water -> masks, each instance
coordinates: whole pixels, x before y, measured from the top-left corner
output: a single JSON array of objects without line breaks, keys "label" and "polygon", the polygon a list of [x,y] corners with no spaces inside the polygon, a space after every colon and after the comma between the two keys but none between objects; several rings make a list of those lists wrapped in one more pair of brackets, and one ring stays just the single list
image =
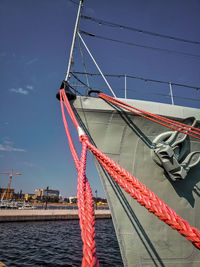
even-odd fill
[{"label": "water", "polygon": [[[82,254],[82,243],[78,219],[71,221],[60,221],[38,222],[2,223],[0,225],[0,261],[6,264],[10,267],[21,266],[19,267],[38,266],[81,266]],[[100,264],[100,266],[123,266],[118,244],[112,222],[112,220],[109,219],[105,220],[96,220],[96,235],[97,253]]]}]

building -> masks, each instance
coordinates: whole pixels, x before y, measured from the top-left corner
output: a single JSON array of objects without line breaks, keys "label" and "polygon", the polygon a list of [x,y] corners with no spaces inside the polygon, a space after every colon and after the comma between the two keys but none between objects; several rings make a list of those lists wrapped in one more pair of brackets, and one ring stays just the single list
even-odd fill
[{"label": "building", "polygon": [[77,203],[77,197],[76,196],[72,196],[70,197],[69,198],[69,202],[70,204]]},{"label": "building", "polygon": [[49,199],[47,200],[58,201],[59,199],[59,197],[60,191],[58,190],[49,189],[48,187],[45,189],[35,189],[35,195],[36,199],[40,200],[44,200]]},{"label": "building", "polygon": [[20,192],[14,194],[14,198],[15,200],[19,200],[23,201],[25,197],[25,195],[22,191],[21,189]]},{"label": "building", "polygon": [[24,195],[24,199],[27,201],[31,200],[35,198],[35,194],[31,194],[27,193]]}]

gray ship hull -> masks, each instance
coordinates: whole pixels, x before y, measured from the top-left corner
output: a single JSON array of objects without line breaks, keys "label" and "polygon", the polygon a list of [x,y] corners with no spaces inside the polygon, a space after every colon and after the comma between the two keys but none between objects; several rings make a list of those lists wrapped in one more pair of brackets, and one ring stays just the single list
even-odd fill
[{"label": "gray ship hull", "polygon": [[[161,134],[170,130],[139,116],[131,114],[119,112],[102,100],[97,98],[77,97],[73,104],[77,115],[84,125],[89,133],[91,138],[97,147],[104,153],[136,177],[150,189],[179,215],[189,222],[193,226],[200,229],[200,163],[189,170],[186,178],[178,181],[174,181],[167,176],[161,166],[156,163],[154,153],[151,146],[154,140]],[[100,165],[96,162],[106,196],[108,200],[117,237],[119,244],[124,266],[171,266],[200,266],[200,251],[176,231],[175,231],[148,211],[116,184]],[[127,100],[129,104],[153,113],[181,121],[189,117],[195,117],[197,121],[196,127],[200,128],[200,110],[145,101]],[[187,137],[183,144],[189,152],[196,151],[200,151],[200,142],[196,139]]]}]

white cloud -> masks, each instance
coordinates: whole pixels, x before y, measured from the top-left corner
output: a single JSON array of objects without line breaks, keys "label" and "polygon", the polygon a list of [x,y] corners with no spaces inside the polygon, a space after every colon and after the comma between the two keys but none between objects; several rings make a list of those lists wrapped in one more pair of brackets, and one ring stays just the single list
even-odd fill
[{"label": "white cloud", "polygon": [[5,141],[1,144],[0,145],[0,151],[11,152],[26,152],[26,150],[21,148],[18,148],[14,147],[12,142],[10,141]]},{"label": "white cloud", "polygon": [[19,89],[13,88],[11,88],[10,91],[12,92],[21,94],[26,95],[30,92],[26,90],[25,90],[22,88],[17,88]]},{"label": "white cloud", "polygon": [[26,88],[30,90],[33,90],[35,88],[31,85],[27,85]]},{"label": "white cloud", "polygon": [[8,89],[10,90],[10,92],[18,93],[16,94],[28,95],[30,91],[32,91],[34,88],[34,86],[27,84],[25,88],[27,89],[23,89],[22,87],[18,88],[12,88]]}]

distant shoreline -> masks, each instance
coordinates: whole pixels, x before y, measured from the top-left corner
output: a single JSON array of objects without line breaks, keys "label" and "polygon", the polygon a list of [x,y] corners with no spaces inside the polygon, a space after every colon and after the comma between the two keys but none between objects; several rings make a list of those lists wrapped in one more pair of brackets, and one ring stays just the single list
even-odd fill
[{"label": "distant shoreline", "polygon": [[[47,205],[47,209],[49,208],[58,207],[60,209],[66,209],[64,208],[71,209],[78,209],[77,203],[72,204],[66,203],[62,204],[64,203],[48,203]],[[42,208],[41,207],[45,208],[46,207],[46,203],[28,203],[34,207],[38,207]],[[109,209],[109,208],[108,204],[103,204],[105,205],[99,205],[98,204],[97,209],[102,210],[106,209],[105,210]],[[96,206],[94,203],[94,208],[96,208]]]}]

